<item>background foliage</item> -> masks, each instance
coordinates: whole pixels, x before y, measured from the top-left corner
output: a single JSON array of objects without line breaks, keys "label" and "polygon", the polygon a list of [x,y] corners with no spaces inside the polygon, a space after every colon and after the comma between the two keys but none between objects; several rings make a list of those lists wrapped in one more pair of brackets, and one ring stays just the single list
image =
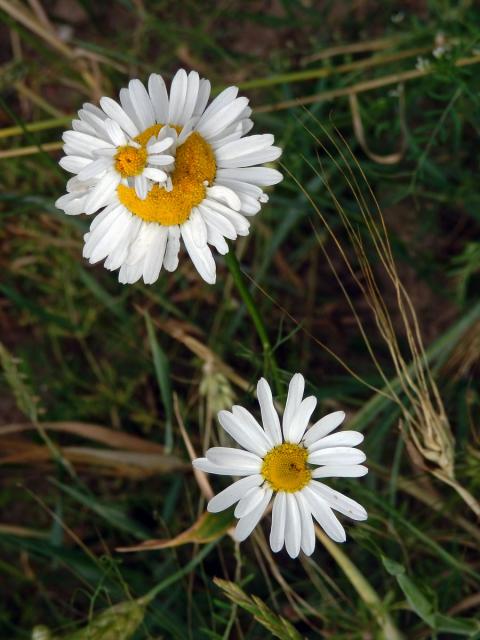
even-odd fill
[{"label": "background foliage", "polygon": [[[0,358],[3,374],[0,398],[0,637],[39,638],[91,639],[164,638],[263,638],[268,633],[280,638],[479,638],[480,576],[478,509],[480,478],[478,355],[480,351],[479,268],[480,8],[467,0],[403,2],[282,0],[269,2],[123,1],[108,4],[89,0],[1,1],[0,209]],[[228,534],[229,516],[213,520],[203,516],[207,486],[193,476],[188,458],[219,438],[214,412],[236,401],[254,410],[252,387],[264,372],[264,355],[254,328],[221,256],[216,286],[206,287],[187,260],[152,287],[119,285],[114,275],[81,259],[82,238],[89,220],[64,216],[52,204],[64,188],[65,176],[57,164],[60,134],[82,102],[113,94],[129,79],[157,71],[169,78],[179,66],[198,69],[218,88],[237,83],[256,106],[256,131],[272,131],[285,151],[281,161],[287,179],[272,192],[249,237],[235,246],[247,283],[266,326],[280,372],[280,406],[291,374],[301,370],[319,401],[318,413],[345,408],[351,425],[365,432],[370,474],[360,482],[344,480],[337,486],[363,503],[371,516],[365,524],[348,526],[348,542],[340,547],[321,536],[314,557],[293,562],[284,554],[272,555],[261,530],[238,550]],[[409,331],[402,318],[396,291],[376,254],[371,231],[348,184],[350,166],[359,178],[360,189],[373,207],[361,168],[380,203],[400,279],[412,299],[447,422],[441,428],[453,455],[455,476],[442,474],[441,447],[429,458],[414,439],[406,417],[414,404],[401,388],[408,374],[399,372],[400,405],[374,390],[386,387],[358,328],[360,320],[387,381],[399,375],[371,308],[355,278],[365,282],[357,247],[352,244],[344,220],[353,224],[389,312],[399,349],[410,365]],[[159,550],[125,554],[116,550],[160,538]],[[426,396],[419,397],[419,438],[428,436]],[[354,267],[349,271],[334,239],[340,243]]]}]

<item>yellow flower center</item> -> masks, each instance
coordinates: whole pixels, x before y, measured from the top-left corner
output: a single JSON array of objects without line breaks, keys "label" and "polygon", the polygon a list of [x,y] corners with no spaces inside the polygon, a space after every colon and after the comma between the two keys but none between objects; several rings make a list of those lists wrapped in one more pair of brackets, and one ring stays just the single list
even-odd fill
[{"label": "yellow flower center", "polygon": [[270,485],[274,491],[297,492],[304,488],[309,482],[311,478],[311,473],[307,465],[308,452],[304,447],[296,444],[285,443],[275,447],[268,452],[264,459],[261,471],[264,478]]},{"label": "yellow flower center", "polygon": [[119,147],[115,157],[115,169],[121,174],[122,178],[133,177],[141,174],[145,167],[147,159],[147,153],[145,147],[136,148],[132,146],[127,145]]},{"label": "yellow flower center", "polygon": [[[155,222],[165,226],[177,225],[185,222],[189,217],[193,208],[199,204],[205,198],[206,190],[205,183],[211,184],[215,176],[216,170],[215,156],[211,147],[198,132],[193,132],[182,145],[176,149],[175,167],[171,174],[173,189],[169,192],[162,186],[155,184],[150,191],[145,199],[141,200],[136,194],[135,189],[124,185],[119,185],[117,192],[120,202],[133,214],[148,222]],[[135,138],[138,143],[142,145],[141,149],[146,153],[145,146],[152,136],[157,136],[163,125],[158,124],[150,127]],[[179,131],[180,127],[173,127]]]}]

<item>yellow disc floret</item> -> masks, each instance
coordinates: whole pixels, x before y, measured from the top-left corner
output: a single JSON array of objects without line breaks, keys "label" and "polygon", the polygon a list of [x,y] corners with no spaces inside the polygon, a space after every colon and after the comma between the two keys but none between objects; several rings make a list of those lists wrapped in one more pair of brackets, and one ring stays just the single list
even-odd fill
[{"label": "yellow disc floret", "polygon": [[[136,194],[135,189],[124,185],[119,185],[117,191],[120,202],[133,214],[148,222],[155,222],[165,226],[177,225],[185,222],[189,217],[193,208],[199,204],[205,198],[206,190],[205,184],[211,184],[214,179],[216,171],[215,157],[212,148],[199,133],[193,132],[182,145],[177,148],[174,169],[170,175],[172,182],[172,189],[167,191],[164,186],[156,184],[152,187],[146,198],[142,200]],[[145,163],[146,159],[145,146],[152,136],[157,136],[163,125],[159,124],[150,127],[136,137],[135,141],[142,145],[141,150],[145,152]],[[174,127],[178,132],[182,128]],[[138,175],[131,173],[127,175]]]},{"label": "yellow disc floret", "polygon": [[[136,142],[145,147],[152,137],[157,137],[161,130],[164,125],[162,124],[154,124],[139,134],[134,138]],[[174,126],[174,127],[179,134],[182,128]]]},{"label": "yellow disc floret", "polygon": [[136,176],[141,174],[145,167],[147,159],[147,150],[143,147],[138,148],[128,145],[119,147],[114,159],[115,161],[115,167],[118,172],[124,178]]},{"label": "yellow disc floret", "polygon": [[264,478],[270,485],[274,491],[297,492],[304,488],[309,482],[311,478],[311,473],[307,465],[308,452],[304,447],[296,444],[285,443],[275,447],[268,452],[264,459],[261,471]]}]

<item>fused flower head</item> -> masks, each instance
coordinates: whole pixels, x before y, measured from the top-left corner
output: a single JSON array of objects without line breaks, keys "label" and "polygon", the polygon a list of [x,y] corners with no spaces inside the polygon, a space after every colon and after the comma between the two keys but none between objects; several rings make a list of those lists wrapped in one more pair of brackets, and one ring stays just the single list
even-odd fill
[{"label": "fused flower head", "polygon": [[271,134],[247,135],[253,125],[247,97],[237,97],[238,88],[232,86],[223,91],[207,106],[210,95],[210,82],[193,71],[189,73],[182,69],[174,75],[169,94],[161,75],[151,74],[146,89],[140,80],[131,80],[128,87],[120,91],[120,104],[106,96],[100,100],[100,108],[86,103],[72,124],[73,130],[64,134],[64,156],[60,161],[61,166],[75,175],[67,182],[67,193],[56,201],[56,205],[70,215],[98,213],[85,237],[84,256],[92,263],[104,260],[106,269],[119,270],[119,281],[130,284],[142,278],[147,285],[157,281],[162,266],[169,271],[177,269],[181,238],[197,270],[208,283],[215,283],[216,269],[210,246],[222,254],[228,253],[227,240],[249,233],[249,217],[255,215],[268,199],[262,188],[280,182],[283,176],[277,170],[258,165],[278,159],[281,153]]},{"label": "fused flower head", "polygon": [[259,522],[273,497],[273,502],[270,544],[273,551],[278,553],[284,546],[292,558],[297,557],[301,548],[307,556],[313,553],[315,545],[314,519],[320,525],[328,536],[338,543],[346,540],[345,530],[332,510],[359,521],[367,519],[367,513],[361,505],[317,480],[332,477],[357,477],[365,475],[368,470],[361,464],[366,458],[364,453],[356,448],[363,440],[363,435],[355,431],[343,431],[331,434],[344,420],[345,414],[341,411],[328,414],[309,427],[310,420],[317,402],[313,396],[303,398],[305,383],[303,376],[297,373],[291,379],[281,426],[268,383],[262,378],[256,387],[263,427],[244,407],[234,406],[231,411],[221,411],[218,415],[219,422],[227,433],[244,448],[213,447],[206,452],[206,457],[193,460],[193,466],[206,472],[222,475],[243,476],[209,501],[208,511],[219,512],[236,504],[234,515],[239,519],[234,534],[237,541],[245,540]]}]

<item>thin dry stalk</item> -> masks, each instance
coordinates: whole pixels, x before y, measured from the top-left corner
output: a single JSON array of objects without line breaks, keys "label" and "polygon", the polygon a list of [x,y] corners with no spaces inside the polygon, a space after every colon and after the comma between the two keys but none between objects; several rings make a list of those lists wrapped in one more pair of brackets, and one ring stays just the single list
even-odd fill
[{"label": "thin dry stalk", "polygon": [[64,143],[60,141],[61,142],[53,142],[30,146],[13,149],[4,150],[0,151],[0,159],[4,159],[23,156],[32,155],[42,152],[53,151],[57,151],[61,149]]},{"label": "thin dry stalk", "polygon": [[[345,264],[371,311],[380,335],[388,349],[391,361],[400,383],[400,393],[388,387],[402,413],[404,427],[403,434],[406,439],[411,440],[424,460],[429,463],[429,470],[433,475],[454,488],[476,515],[480,517],[480,504],[467,490],[456,481],[454,470],[454,440],[439,390],[428,364],[417,316],[411,300],[398,275],[382,211],[359,164],[344,139],[339,135],[340,141],[321,127],[334,149],[332,153],[316,135],[312,136],[344,177],[357,204],[361,222],[366,233],[362,234],[359,227],[354,226],[351,216],[345,211],[333,192],[322,170],[316,172],[322,179],[347,234],[349,244],[356,258],[356,265],[353,264],[313,199],[304,191],[334,241]],[[399,316],[408,347],[404,356],[390,312],[378,282],[377,261],[386,275],[395,293],[395,313]],[[362,336],[375,365],[384,381],[388,378],[376,357],[361,321],[328,255],[328,262],[354,314]],[[376,259],[371,259],[365,247],[365,236],[371,246]]]},{"label": "thin dry stalk", "polygon": [[[359,82],[349,86],[322,92],[317,94],[305,96],[272,104],[263,105],[255,109],[256,113],[265,112],[271,112],[333,100],[337,98],[351,95],[352,93],[357,94],[392,85],[397,85],[402,83],[429,75],[434,72],[436,66],[432,65],[426,69],[414,69],[407,71],[391,74],[370,80]],[[461,58],[453,64],[457,67],[462,67],[480,63],[480,54],[465,58]]]},{"label": "thin dry stalk", "polygon": [[358,42],[326,48],[319,52],[305,57],[301,59],[301,64],[304,65],[309,64],[316,61],[323,60],[340,55],[371,52],[380,51],[387,49],[400,43],[402,38],[393,36],[395,37],[382,38],[365,42]]}]

